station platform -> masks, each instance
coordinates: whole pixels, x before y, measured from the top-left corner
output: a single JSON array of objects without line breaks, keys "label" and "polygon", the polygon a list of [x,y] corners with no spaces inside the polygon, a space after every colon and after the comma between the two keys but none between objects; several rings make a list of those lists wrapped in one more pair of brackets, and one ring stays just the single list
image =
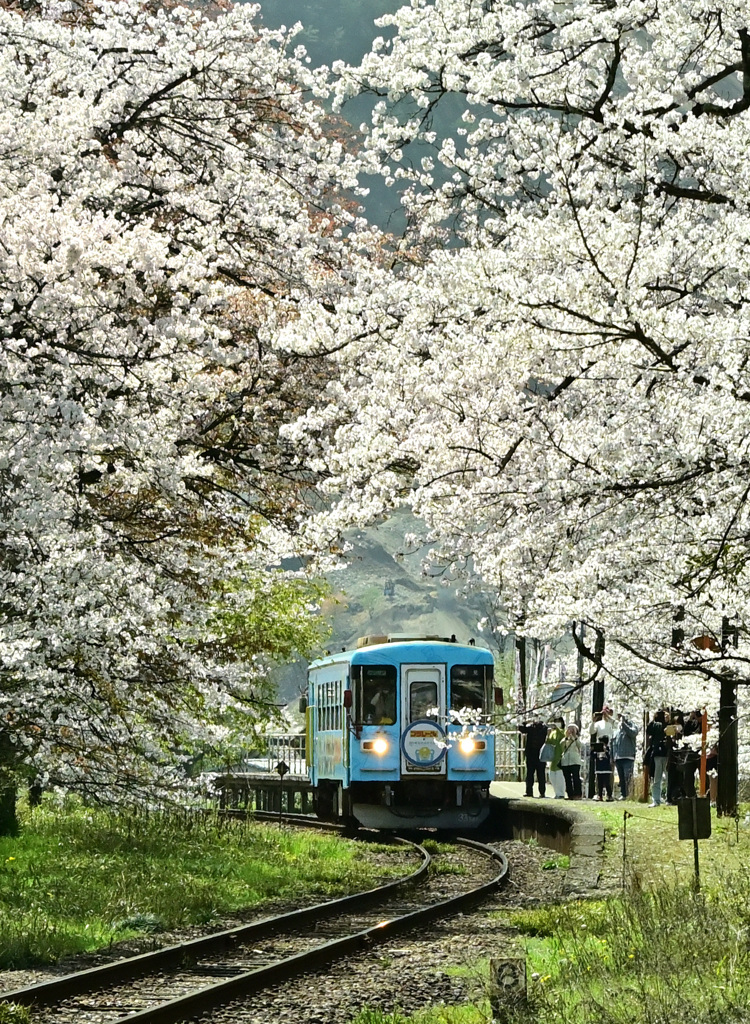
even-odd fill
[{"label": "station platform", "polygon": [[493,781],[490,786],[490,794],[496,798],[513,799],[522,799],[525,795],[525,783],[512,781]]},{"label": "station platform", "polygon": [[[539,797],[536,782],[534,786],[534,797],[526,798],[525,782],[505,781],[495,781],[490,784],[490,793],[492,797],[504,799],[527,799],[539,805],[550,804],[569,806],[571,802],[566,799],[555,799],[552,785],[548,782],[544,799]],[[583,799],[574,805],[580,810],[591,801],[584,795]],[[584,794],[586,789],[586,784],[584,780]]]}]

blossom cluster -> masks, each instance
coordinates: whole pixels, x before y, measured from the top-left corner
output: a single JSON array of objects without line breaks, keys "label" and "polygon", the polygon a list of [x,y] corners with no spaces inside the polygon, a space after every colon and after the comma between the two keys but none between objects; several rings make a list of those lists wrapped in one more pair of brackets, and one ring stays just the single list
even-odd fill
[{"label": "blossom cluster", "polygon": [[[728,674],[749,682],[744,625],[750,622],[750,244],[750,44],[746,4],[677,1],[666,6],[634,0],[511,3],[504,0],[417,0],[379,21],[395,34],[352,68],[337,65],[336,101],[369,90],[378,97],[361,164],[407,185],[402,197],[412,228],[387,272],[374,273],[330,312],[311,303],[289,329],[322,343],[334,331],[343,342],[339,376],[294,430],[328,469],[333,509],[315,523],[316,531],[381,515],[407,502],[427,525],[435,559],[456,577],[474,577],[504,600],[509,627],[541,638],[559,634],[574,620],[598,628],[606,639],[608,683],[651,704],[716,702],[717,681]],[[742,625],[737,649],[721,635],[725,620]]]},{"label": "blossom cluster", "polygon": [[237,7],[220,14],[97,0],[90,4],[0,6],[0,579],[0,773],[35,772],[97,792],[106,784],[133,792],[138,782],[174,776],[173,764],[228,738],[237,720],[245,731],[271,707],[263,654],[305,613],[306,601],[292,601],[250,637],[248,611],[274,587],[267,569],[290,549],[303,480],[276,428],[279,417],[300,413],[325,376],[319,360],[299,360],[274,347],[269,325],[292,317],[301,296],[324,299],[343,277],[358,230],[341,197],[356,184],[354,167],[318,105],[305,96],[312,74],[288,50],[294,34],[260,28],[257,6]]}]

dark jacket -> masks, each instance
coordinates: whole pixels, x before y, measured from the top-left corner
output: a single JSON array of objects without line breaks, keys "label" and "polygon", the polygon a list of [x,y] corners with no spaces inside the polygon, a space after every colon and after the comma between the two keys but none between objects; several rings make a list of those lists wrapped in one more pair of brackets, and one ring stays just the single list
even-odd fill
[{"label": "dark jacket", "polygon": [[664,757],[667,755],[667,740],[664,723],[653,720],[649,723],[646,730],[647,745],[651,750],[653,756]]},{"label": "dark jacket", "polygon": [[612,758],[610,750],[607,748],[595,753],[595,770],[596,774],[610,774],[612,771]]},{"label": "dark jacket", "polygon": [[547,726],[542,722],[532,722],[532,723],[519,726],[519,732],[526,735],[525,756],[526,761],[534,763],[538,761],[541,749],[545,742],[547,734]]}]

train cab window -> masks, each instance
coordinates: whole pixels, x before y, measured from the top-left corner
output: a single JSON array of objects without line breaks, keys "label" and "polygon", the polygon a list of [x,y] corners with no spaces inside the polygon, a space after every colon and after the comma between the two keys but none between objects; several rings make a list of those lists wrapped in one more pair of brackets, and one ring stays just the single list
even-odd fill
[{"label": "train cab window", "polygon": [[429,718],[436,719],[438,708],[438,690],[436,682],[415,680],[410,684],[409,703],[410,717],[412,721]]},{"label": "train cab window", "polygon": [[493,674],[492,666],[478,665],[456,665],[451,668],[450,675],[451,697],[451,710],[459,710],[467,708],[479,711],[485,711],[488,705],[488,696]]},{"label": "train cab window", "polygon": [[362,666],[362,695],[363,719],[366,724],[380,724],[391,725],[396,722],[396,668],[392,666]]}]

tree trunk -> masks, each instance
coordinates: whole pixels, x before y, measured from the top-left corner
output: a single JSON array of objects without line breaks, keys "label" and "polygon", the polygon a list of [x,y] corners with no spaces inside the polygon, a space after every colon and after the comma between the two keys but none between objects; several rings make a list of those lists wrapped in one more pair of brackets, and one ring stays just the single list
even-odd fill
[{"label": "tree trunk", "polygon": [[0,836],[14,836],[18,834],[19,828],[16,803],[17,799],[17,780],[15,774],[15,770],[18,764],[17,752],[11,735],[7,729],[1,729],[0,734]]},{"label": "tree trunk", "polygon": [[[597,714],[601,713],[604,703],[604,676],[594,679],[592,687],[592,722]],[[595,768],[596,762],[595,753],[592,743],[589,758],[588,786],[587,790],[589,799],[594,796],[596,787]]]},{"label": "tree trunk", "polygon": [[517,682],[517,693],[520,691],[524,715],[528,712],[527,673],[526,637],[522,635],[516,635],[516,660]]},{"label": "tree trunk", "polygon": [[0,791],[0,836],[14,836],[18,834],[19,830],[19,824],[17,814],[17,786],[6,784]]},{"label": "tree trunk", "polygon": [[718,816],[733,816],[737,815],[738,797],[738,732],[737,683],[734,675],[726,674],[721,678],[720,693],[718,754],[718,779],[716,809]]},{"label": "tree trunk", "polygon": [[[528,710],[527,698],[526,653],[526,640],[524,636],[517,634],[515,638],[515,663],[516,685],[516,705],[518,710],[520,693],[520,703],[524,720]],[[519,747],[519,755],[517,761],[517,781],[522,781],[523,775],[521,741]],[[522,735],[518,733],[520,741]]]}]

